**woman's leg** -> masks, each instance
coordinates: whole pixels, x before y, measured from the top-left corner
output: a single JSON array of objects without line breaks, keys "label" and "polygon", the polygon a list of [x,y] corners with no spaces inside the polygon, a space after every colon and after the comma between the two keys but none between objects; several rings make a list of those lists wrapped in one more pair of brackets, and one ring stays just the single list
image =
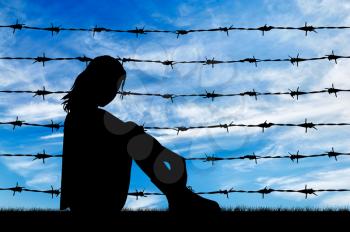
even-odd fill
[{"label": "woman's leg", "polygon": [[185,159],[161,145],[158,141],[151,136],[145,133],[140,133],[142,134],[135,135],[128,143],[127,149],[129,154],[136,162],[145,173],[149,176],[151,180],[167,197],[169,204],[169,209],[175,211],[202,210],[219,211],[220,209],[217,203],[201,197],[191,191],[186,187],[187,181],[187,175]]}]

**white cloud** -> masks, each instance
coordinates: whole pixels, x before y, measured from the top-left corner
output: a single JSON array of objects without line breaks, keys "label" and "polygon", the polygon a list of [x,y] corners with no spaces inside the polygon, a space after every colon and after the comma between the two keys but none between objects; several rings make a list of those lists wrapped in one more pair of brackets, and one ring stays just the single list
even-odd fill
[{"label": "white cloud", "polygon": [[135,197],[128,197],[127,200],[126,205],[125,203],[124,209],[131,210],[153,209],[160,209],[160,204],[164,199],[164,197],[158,196],[153,196],[151,197],[139,198],[137,201]]},{"label": "white cloud", "polygon": [[321,201],[321,205],[325,208],[331,207],[348,208],[350,207],[350,194],[348,193],[336,193],[333,195],[328,197]]},{"label": "white cloud", "polygon": [[61,176],[56,173],[42,173],[38,174],[33,176],[33,177],[26,181],[26,186],[31,187],[36,187],[41,186],[46,187],[51,185],[54,186],[58,184],[59,184],[60,177]]},{"label": "white cloud", "polygon": [[66,114],[63,109],[61,105],[56,103],[50,103],[46,101],[42,101],[44,102],[32,102],[25,104],[18,104],[9,108],[6,113],[6,118],[3,120],[14,120],[18,115],[19,119],[19,120],[23,119],[29,122],[35,122],[47,120],[51,120],[64,117]]},{"label": "white cloud", "polygon": [[[260,177],[255,180],[263,186],[268,186],[275,189],[281,188],[284,189],[303,189],[306,184],[308,188],[319,189],[350,189],[350,185],[348,181],[350,177],[350,168],[333,169],[335,168],[325,168],[327,169],[314,171],[297,175],[292,175],[276,177]],[[323,206],[328,205],[326,206],[336,207],[340,206],[339,202],[345,202],[342,200],[338,199],[334,196],[326,193],[321,192],[317,193],[321,199],[320,205]],[[289,195],[285,194],[282,196],[285,198],[292,198],[303,199],[303,196],[299,194],[293,194]],[[349,205],[347,203],[345,206]]]},{"label": "white cloud", "polygon": [[63,137],[63,133],[56,133],[48,135],[44,136],[42,136],[39,138],[45,140],[49,139],[62,138]]},{"label": "white cloud", "polygon": [[20,158],[20,160],[15,160],[14,158],[8,157],[10,158],[5,159],[5,165],[12,171],[22,176],[28,176],[38,171],[49,171],[54,169],[57,168],[57,165],[50,163],[42,164],[42,160],[38,160],[34,161],[32,159],[28,160],[24,160]]},{"label": "white cloud", "polygon": [[[315,16],[319,18],[324,21],[332,19],[334,19],[334,17],[341,17],[343,21],[344,20],[348,19],[349,17],[348,13],[350,9],[350,2],[346,0],[310,0],[306,1],[300,0],[296,0],[297,4],[299,8],[302,12],[304,14],[307,16]],[[322,15],[322,17],[318,16]]]}]

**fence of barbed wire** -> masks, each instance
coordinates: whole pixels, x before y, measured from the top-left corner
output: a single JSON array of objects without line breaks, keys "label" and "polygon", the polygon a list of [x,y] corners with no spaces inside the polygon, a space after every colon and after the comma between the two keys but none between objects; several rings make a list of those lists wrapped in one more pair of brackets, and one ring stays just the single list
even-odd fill
[{"label": "fence of barbed wire", "polygon": [[[235,31],[256,31],[261,32],[263,36],[271,30],[280,30],[303,31],[307,37],[309,33],[316,33],[323,30],[349,30],[349,26],[314,26],[306,24],[298,27],[265,25],[256,27],[238,27],[234,26],[198,29],[182,29],[172,30],[140,28],[130,29],[116,29],[97,26],[90,28],[55,26],[52,23],[49,27],[29,26],[17,20],[15,24],[5,25],[0,25],[0,28],[13,30],[13,34],[17,31],[45,31],[55,35],[70,32],[76,33],[81,32],[91,32],[93,37],[96,33],[124,33],[135,34],[137,38],[142,35],[158,33],[166,33],[170,35],[174,35],[178,38],[193,33],[224,33],[228,36]],[[350,89],[337,88],[331,83],[322,89],[304,90],[298,85],[286,90],[273,91],[253,89],[230,93],[221,92],[214,89],[205,89],[201,92],[180,93],[162,92],[142,92],[130,90],[123,90],[118,92],[121,98],[132,96],[162,98],[172,103],[180,98],[200,98],[209,99],[212,104],[216,104],[215,99],[219,98],[244,97],[253,97],[259,105],[259,97],[275,97],[286,95],[297,101],[304,95],[319,95],[323,97],[341,97],[349,93]],[[234,58],[226,60],[212,57],[194,60],[173,60],[166,57],[160,57],[156,59],[126,57],[114,56],[123,65],[130,63],[152,63],[162,65],[171,69],[179,65],[204,65],[214,69],[219,65],[245,63],[250,64],[256,67],[262,63],[271,62],[289,62],[297,68],[304,62],[317,62],[326,61],[334,62],[334,65],[338,65],[338,60],[350,60],[350,55],[339,54],[332,51],[327,54],[315,57],[303,57],[298,53],[288,57],[276,58],[259,58],[254,56],[248,57]],[[301,133],[306,133],[310,130],[327,129],[331,127],[345,127],[350,126],[350,122],[337,122],[336,118],[329,122],[311,122],[305,117],[296,122],[272,122],[268,121],[249,123],[240,123],[236,121],[222,122],[207,125],[203,124],[187,125],[149,125],[147,122],[142,126],[144,130],[172,130],[176,135],[181,136],[180,132],[205,129],[222,129],[228,133],[235,128],[259,129],[263,132],[271,127],[302,128]],[[214,166],[217,162],[234,162],[238,160],[254,161],[257,166],[259,160],[266,159],[276,160],[281,159],[289,159],[294,162],[298,163],[305,159],[320,159],[324,157],[329,158],[329,162],[340,161],[342,156],[350,156],[350,151],[336,151],[334,147],[322,153],[306,154],[297,149],[287,154],[274,155],[266,154],[243,154],[230,156],[217,154],[208,155],[202,154],[189,158],[184,159],[193,162],[207,162]],[[263,198],[269,193],[296,193],[305,194],[305,199],[309,195],[315,195],[319,192],[350,192],[350,189],[337,189],[331,188],[327,189],[309,188],[305,184],[305,188],[295,189],[276,189],[267,187],[255,190],[245,190],[233,188],[208,191],[196,191],[191,187],[189,187],[192,191],[202,195],[225,195],[228,199],[230,194],[238,193],[249,194],[261,194]],[[30,61],[34,63],[41,63],[44,68],[47,63],[57,61],[78,61],[88,64],[93,58],[88,56],[70,57],[54,57],[46,56],[44,52],[42,56],[23,57],[3,56],[0,59],[9,62],[16,60]],[[1,126],[11,126],[14,131],[24,126],[33,127],[44,127],[56,132],[65,126],[52,120],[48,123],[33,123],[17,117],[9,121],[0,121]],[[49,90],[44,87],[37,90],[4,89],[0,88],[0,94],[30,94],[34,97],[39,97],[45,100],[45,96],[52,95],[68,94],[70,90]],[[9,191],[15,196],[22,192],[45,193],[52,197],[60,195],[60,187],[52,187],[43,190],[24,187],[17,182],[15,186],[0,186],[0,191]],[[62,154],[53,154],[42,149],[42,151],[35,154],[29,153],[0,153],[0,157],[19,159],[25,157],[42,161],[44,166],[47,159],[62,158]],[[129,192],[129,196],[142,197],[162,195],[163,193],[139,191]],[[100,191],[107,191],[102,187]],[[86,191],[85,187],[82,192]]]}]

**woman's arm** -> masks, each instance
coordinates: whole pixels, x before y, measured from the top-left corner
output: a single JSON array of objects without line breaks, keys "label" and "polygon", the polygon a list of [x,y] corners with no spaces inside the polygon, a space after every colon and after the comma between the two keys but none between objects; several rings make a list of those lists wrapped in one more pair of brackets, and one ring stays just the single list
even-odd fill
[{"label": "woman's arm", "polygon": [[140,167],[150,178],[152,182],[156,184],[158,188],[166,190],[162,185],[167,184],[165,185],[173,184],[186,186],[187,177],[185,161],[184,158],[163,146],[153,137],[145,132],[142,126],[138,126],[135,122],[124,122],[107,112],[104,114],[104,122],[106,127],[109,132],[119,136],[125,136],[127,139],[127,152],[136,162]]}]

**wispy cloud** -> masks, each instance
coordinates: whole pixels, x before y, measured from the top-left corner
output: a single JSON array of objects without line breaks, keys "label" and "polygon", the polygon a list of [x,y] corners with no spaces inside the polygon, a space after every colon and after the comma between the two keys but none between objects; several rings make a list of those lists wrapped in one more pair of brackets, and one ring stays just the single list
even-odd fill
[{"label": "wispy cloud", "polygon": [[44,136],[41,136],[40,139],[46,140],[50,139],[61,138],[63,137],[63,133],[57,133],[48,135]]},{"label": "wispy cloud", "polygon": [[35,175],[32,177],[27,181],[26,182],[26,186],[31,187],[42,187],[46,188],[51,185],[53,186],[59,184],[60,182],[60,175],[57,173],[40,173],[36,175]]},{"label": "wispy cloud", "polygon": [[46,101],[44,102],[32,102],[25,104],[18,104],[14,106],[9,108],[6,114],[6,120],[12,119],[17,117],[15,116],[17,116],[24,119],[29,122],[35,122],[60,118],[64,117],[66,114],[63,110],[62,106],[56,103],[50,103]]},{"label": "wispy cloud", "polygon": [[159,203],[163,200],[163,197],[159,196],[156,196],[152,197],[143,198],[136,200],[136,198],[134,197],[128,197],[127,200],[126,205],[125,203],[124,209],[134,210],[151,209],[160,209]]}]

